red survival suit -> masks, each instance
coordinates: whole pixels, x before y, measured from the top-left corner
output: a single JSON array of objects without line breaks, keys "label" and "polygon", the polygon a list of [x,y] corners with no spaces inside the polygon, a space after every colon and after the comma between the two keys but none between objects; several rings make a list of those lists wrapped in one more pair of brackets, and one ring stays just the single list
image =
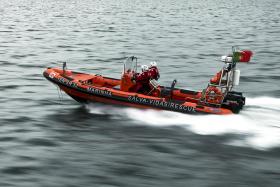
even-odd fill
[{"label": "red survival suit", "polygon": [[159,73],[158,68],[156,66],[152,66],[146,71],[144,71],[140,74],[136,74],[135,81],[136,79],[136,85],[133,89],[132,91],[140,93],[147,93],[151,90],[150,89],[149,81],[152,79],[158,80],[160,76]]}]

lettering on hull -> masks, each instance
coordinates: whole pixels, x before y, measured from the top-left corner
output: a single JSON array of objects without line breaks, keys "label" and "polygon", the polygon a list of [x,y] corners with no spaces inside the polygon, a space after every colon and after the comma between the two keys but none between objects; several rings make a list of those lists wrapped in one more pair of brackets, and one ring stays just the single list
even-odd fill
[{"label": "lettering on hull", "polygon": [[112,92],[105,90],[100,90],[92,87],[88,87],[87,90],[88,92],[99,95],[104,96],[112,97],[110,96],[112,96]]},{"label": "lettering on hull", "polygon": [[162,108],[171,110],[183,112],[187,112],[191,113],[192,112],[196,112],[194,107],[182,105],[177,103],[163,101],[151,99],[143,98],[135,96],[129,96],[128,99],[128,101],[135,103],[140,104],[148,105]]},{"label": "lettering on hull", "polygon": [[59,77],[57,80],[61,83],[68,86],[76,88],[78,87],[77,84],[77,83],[70,81],[62,77]]}]

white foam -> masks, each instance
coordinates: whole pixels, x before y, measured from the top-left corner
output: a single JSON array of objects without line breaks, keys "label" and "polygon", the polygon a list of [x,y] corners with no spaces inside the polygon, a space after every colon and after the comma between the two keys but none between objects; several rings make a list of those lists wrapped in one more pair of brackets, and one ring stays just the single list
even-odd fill
[{"label": "white foam", "polygon": [[203,135],[215,135],[231,133],[246,135],[245,140],[237,140],[230,142],[224,142],[229,144],[241,146],[249,146],[261,149],[265,149],[280,146],[280,98],[262,97],[257,98],[249,98],[243,111],[237,115],[226,115],[222,116],[216,115],[191,115],[165,111],[147,110],[134,109],[130,108],[118,109],[119,114],[130,118],[130,119],[138,121],[148,125],[157,126],[170,126],[174,125],[183,127],[195,133]]}]

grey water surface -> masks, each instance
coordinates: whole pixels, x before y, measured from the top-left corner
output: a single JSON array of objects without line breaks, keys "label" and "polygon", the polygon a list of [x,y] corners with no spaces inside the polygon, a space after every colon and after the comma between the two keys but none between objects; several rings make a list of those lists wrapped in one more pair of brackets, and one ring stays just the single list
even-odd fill
[{"label": "grey water surface", "polygon": [[[55,186],[90,186],[107,187],[120,186],[135,187],[166,186],[170,187],[201,186],[262,186],[276,187],[280,186],[280,52],[280,1],[273,0],[124,0],[0,0],[0,186],[6,187]],[[233,45],[254,51],[254,55],[250,64],[238,64],[241,71],[240,85],[237,90],[242,91],[247,98],[247,105],[239,115],[221,116],[196,116],[167,112],[126,108],[119,108],[94,104],[83,106],[57,90],[56,86],[47,81],[41,74],[47,66],[61,66],[65,60],[69,69],[119,78],[122,71],[122,62],[125,57],[132,55],[138,56],[140,64],[147,64],[151,61],[157,61],[161,75],[160,84],[169,86],[174,78],[178,80],[178,87],[194,90],[203,89],[209,80],[223,65],[219,60],[220,56],[229,54]]]}]

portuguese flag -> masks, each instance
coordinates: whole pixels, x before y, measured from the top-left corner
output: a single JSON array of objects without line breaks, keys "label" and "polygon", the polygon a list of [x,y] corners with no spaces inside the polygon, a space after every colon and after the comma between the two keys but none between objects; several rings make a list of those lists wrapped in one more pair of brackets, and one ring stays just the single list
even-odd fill
[{"label": "portuguese flag", "polygon": [[237,51],[233,52],[233,61],[236,62],[243,62],[247,63],[249,62],[251,57],[253,54],[253,52],[249,50],[244,50],[240,51]]}]

